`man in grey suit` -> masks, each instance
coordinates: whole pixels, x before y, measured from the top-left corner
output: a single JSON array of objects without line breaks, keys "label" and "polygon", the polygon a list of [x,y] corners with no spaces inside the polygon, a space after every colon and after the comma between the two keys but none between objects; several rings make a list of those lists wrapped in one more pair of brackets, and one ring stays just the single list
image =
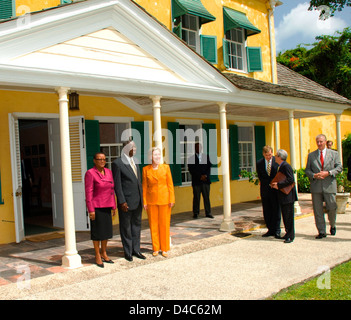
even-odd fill
[{"label": "man in grey suit", "polygon": [[332,236],[336,234],[336,199],[337,186],[336,181],[336,175],[342,171],[342,166],[340,161],[338,152],[334,150],[326,148],[327,137],[323,134],[321,134],[316,137],[316,141],[318,149],[308,155],[308,158],[305,172],[310,180],[310,188],[312,196],[312,201],[316,226],[319,233],[316,237],[316,239],[320,239],[326,237],[326,226],[323,208],[323,201],[325,201],[328,214],[328,219],[331,227],[330,232]]},{"label": "man in grey suit", "polygon": [[115,191],[117,197],[120,231],[120,232],[126,260],[132,261],[134,255],[140,259],[145,259],[145,257],[140,251],[141,218],[143,203],[141,175],[140,172],[139,167],[134,161],[133,157],[136,151],[136,147],[134,141],[129,141],[124,144],[121,156],[112,163],[112,170],[114,179]]}]

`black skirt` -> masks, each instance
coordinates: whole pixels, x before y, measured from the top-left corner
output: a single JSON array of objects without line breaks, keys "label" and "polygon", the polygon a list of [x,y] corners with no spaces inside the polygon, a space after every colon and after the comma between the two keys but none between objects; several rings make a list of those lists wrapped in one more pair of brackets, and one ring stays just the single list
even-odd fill
[{"label": "black skirt", "polygon": [[91,224],[91,240],[97,241],[101,241],[105,240],[110,239],[113,237],[113,229],[112,225],[111,208],[95,208],[95,220],[90,220]]}]

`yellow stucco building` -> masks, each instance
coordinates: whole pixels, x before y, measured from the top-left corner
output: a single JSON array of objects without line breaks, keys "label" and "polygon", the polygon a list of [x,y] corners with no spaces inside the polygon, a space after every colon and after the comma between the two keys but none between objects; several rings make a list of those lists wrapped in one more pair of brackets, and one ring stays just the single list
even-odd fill
[{"label": "yellow stucco building", "polygon": [[[274,8],[281,1],[253,0],[200,0],[115,1],[89,0],[82,1],[34,0],[1,1],[0,14],[0,127],[0,197],[0,243],[19,242],[26,237],[25,223],[35,214],[32,207],[48,208],[46,218],[55,227],[63,227],[72,235],[73,230],[89,230],[89,224],[84,202],[84,173],[92,164],[92,154],[100,149],[106,153],[109,165],[121,153],[122,135],[139,139],[138,157],[145,163],[150,145],[161,145],[164,151],[164,160],[171,165],[177,202],[172,214],[192,210],[191,177],[187,168],[187,157],[192,153],[194,140],[201,140],[214,163],[211,191],[211,206],[223,206],[223,231],[232,228],[229,204],[259,199],[259,188],[239,177],[240,170],[255,171],[255,163],[261,156],[262,147],[266,144],[286,149],[295,159],[288,158],[295,168],[304,167],[308,152],[315,149],[314,137],[322,131],[337,145],[337,139],[351,131],[350,101],[325,90],[321,93],[301,90],[279,78],[275,57],[274,28]],[[29,193],[29,209],[24,211],[24,172],[20,169],[25,162],[29,164],[34,184],[41,187],[39,196]],[[79,107],[69,104],[78,93]],[[72,182],[71,190],[67,195],[67,181]],[[195,134],[184,135],[187,129]],[[74,249],[74,236],[71,243]]]}]

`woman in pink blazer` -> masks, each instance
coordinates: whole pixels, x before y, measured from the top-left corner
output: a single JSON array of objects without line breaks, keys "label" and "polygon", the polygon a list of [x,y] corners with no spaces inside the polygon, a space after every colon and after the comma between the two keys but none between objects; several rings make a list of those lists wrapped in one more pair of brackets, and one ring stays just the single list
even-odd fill
[{"label": "woman in pink blazer", "polygon": [[175,203],[173,182],[169,165],[160,163],[161,156],[161,152],[159,148],[152,148],[152,164],[144,167],[143,170],[143,199],[144,209],[147,211],[153,247],[153,256],[157,256],[160,250],[162,251],[162,256],[167,257],[170,246],[170,228],[171,210]]},{"label": "woman in pink blazer", "polygon": [[[114,262],[108,258],[106,251],[108,239],[112,238],[112,221],[111,212],[114,216],[116,208],[116,201],[114,191],[114,183],[112,171],[105,167],[106,161],[106,157],[104,153],[100,152],[94,155],[94,162],[95,166],[87,171],[85,175],[85,187],[86,203],[91,223],[91,237],[94,246],[96,263],[99,267],[104,267],[103,262],[110,263]],[[100,242],[101,244],[101,253],[100,250]]]}]

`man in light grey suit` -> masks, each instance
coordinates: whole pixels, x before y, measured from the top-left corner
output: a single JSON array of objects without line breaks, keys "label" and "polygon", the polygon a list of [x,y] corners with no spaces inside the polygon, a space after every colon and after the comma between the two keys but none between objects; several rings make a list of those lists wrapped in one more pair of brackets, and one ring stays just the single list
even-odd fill
[{"label": "man in light grey suit", "polygon": [[310,186],[316,226],[319,233],[316,237],[316,239],[320,239],[326,237],[326,226],[323,208],[323,201],[325,201],[328,214],[328,219],[331,227],[330,231],[331,235],[336,235],[336,209],[337,207],[335,198],[336,198],[337,187],[336,180],[336,175],[342,171],[342,166],[340,161],[338,152],[334,150],[326,148],[327,137],[323,134],[321,134],[316,137],[316,141],[318,149],[308,155],[308,158],[305,172],[310,180]]},{"label": "man in light grey suit", "polygon": [[140,259],[145,259],[145,257],[140,251],[141,218],[143,203],[141,175],[138,164],[135,163],[133,157],[136,151],[136,147],[134,141],[129,141],[124,144],[121,157],[116,159],[112,164],[112,170],[114,179],[115,191],[117,198],[119,218],[120,233],[126,261],[132,261],[134,256]]}]

